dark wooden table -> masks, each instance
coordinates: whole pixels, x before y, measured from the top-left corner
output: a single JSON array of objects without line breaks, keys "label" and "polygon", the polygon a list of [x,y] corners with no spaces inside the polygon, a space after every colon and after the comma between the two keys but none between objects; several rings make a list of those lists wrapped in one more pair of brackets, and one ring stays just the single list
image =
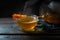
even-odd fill
[{"label": "dark wooden table", "polygon": [[[39,36],[35,36],[33,35],[35,34],[31,35],[32,34],[28,35],[25,33],[21,31],[21,30],[13,19],[9,18],[0,18],[0,40],[39,40],[37,39],[42,40],[47,40],[51,39],[49,40],[54,39],[52,40],[56,39],[60,39],[60,36],[56,35],[57,36],[53,36],[50,34],[52,36],[48,36],[47,34],[41,34],[43,35],[39,34]],[[37,35],[36,33],[35,35]],[[9,36],[9,34],[10,34],[10,35]],[[14,34],[14,35],[13,36],[13,34]],[[45,35],[45,36],[44,37],[44,35]]]}]

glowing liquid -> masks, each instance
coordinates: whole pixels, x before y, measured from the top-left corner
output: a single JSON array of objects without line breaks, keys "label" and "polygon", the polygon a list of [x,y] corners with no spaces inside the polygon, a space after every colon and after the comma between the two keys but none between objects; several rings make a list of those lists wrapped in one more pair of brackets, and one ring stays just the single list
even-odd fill
[{"label": "glowing liquid", "polygon": [[[18,24],[21,29],[22,27],[22,30],[27,31],[34,31],[34,29],[36,26],[38,22],[38,21],[34,16],[32,21],[31,17],[29,21],[26,20],[28,19],[23,19],[26,21],[17,21]],[[34,18],[35,18],[35,19],[34,20]]]}]

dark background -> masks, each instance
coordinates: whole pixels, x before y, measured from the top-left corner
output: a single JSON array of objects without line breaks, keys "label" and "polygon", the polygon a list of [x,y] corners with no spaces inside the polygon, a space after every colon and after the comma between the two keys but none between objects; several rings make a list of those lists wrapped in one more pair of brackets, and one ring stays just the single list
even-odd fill
[{"label": "dark background", "polygon": [[0,0],[0,18],[11,17],[11,15],[15,12],[17,12],[22,11],[24,4],[26,0]]},{"label": "dark background", "polygon": [[[8,18],[12,16],[12,14],[16,12],[17,13],[22,11],[24,7],[25,2],[29,0],[0,0],[0,18],[4,18],[8,17]],[[49,3],[50,0],[44,0],[44,2],[48,3],[47,2]],[[42,0],[42,1],[43,1],[43,0]]]}]

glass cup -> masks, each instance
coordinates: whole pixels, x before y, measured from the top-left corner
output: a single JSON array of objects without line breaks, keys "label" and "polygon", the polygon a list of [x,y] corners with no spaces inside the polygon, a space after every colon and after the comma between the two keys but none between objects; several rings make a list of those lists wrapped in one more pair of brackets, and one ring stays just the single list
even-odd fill
[{"label": "glass cup", "polygon": [[28,16],[24,19],[21,19],[17,20],[19,19],[16,20],[19,27],[20,29],[21,27],[22,31],[27,31],[25,32],[30,31],[35,31],[34,27],[35,28],[37,26],[38,22],[38,17],[35,15],[31,15],[33,16]]}]

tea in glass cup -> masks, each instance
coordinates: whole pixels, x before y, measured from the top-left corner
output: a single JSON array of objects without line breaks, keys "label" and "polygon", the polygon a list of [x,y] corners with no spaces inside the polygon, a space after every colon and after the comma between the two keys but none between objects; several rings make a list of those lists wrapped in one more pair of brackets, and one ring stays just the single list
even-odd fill
[{"label": "tea in glass cup", "polygon": [[34,16],[28,16],[25,18],[19,19],[18,18],[17,23],[22,30],[25,31],[35,31],[34,27],[35,28],[37,26],[38,22],[38,17]]},{"label": "tea in glass cup", "polygon": [[13,14],[12,16],[13,18],[17,23],[20,29],[21,27],[22,31],[35,31],[35,27],[37,26],[38,22],[39,21],[37,16],[36,15],[28,16],[30,15],[18,14]]}]

